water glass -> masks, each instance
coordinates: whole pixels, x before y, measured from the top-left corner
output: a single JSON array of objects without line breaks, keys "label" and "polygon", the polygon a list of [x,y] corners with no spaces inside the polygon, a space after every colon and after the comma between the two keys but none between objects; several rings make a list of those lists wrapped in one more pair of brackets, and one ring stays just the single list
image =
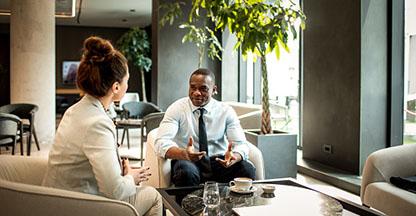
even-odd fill
[{"label": "water glass", "polygon": [[216,182],[211,181],[207,181],[204,186],[203,199],[205,206],[210,209],[213,208],[218,207],[220,203],[220,196],[219,192],[218,183]]}]

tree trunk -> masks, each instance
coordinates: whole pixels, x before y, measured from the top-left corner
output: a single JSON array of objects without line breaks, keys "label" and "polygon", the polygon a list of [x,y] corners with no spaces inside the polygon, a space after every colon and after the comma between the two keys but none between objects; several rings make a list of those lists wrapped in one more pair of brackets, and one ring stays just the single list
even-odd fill
[{"label": "tree trunk", "polygon": [[141,78],[142,95],[142,100],[143,102],[147,102],[146,92],[145,83],[144,71],[142,70],[140,70]]},{"label": "tree trunk", "polygon": [[264,53],[265,52],[261,52],[261,57],[262,77],[262,86],[263,84],[262,93],[262,107],[263,111],[262,112],[262,116],[261,133],[264,134],[272,134],[271,121],[269,101],[269,96],[268,92],[269,92],[268,84],[267,71],[266,57]]}]

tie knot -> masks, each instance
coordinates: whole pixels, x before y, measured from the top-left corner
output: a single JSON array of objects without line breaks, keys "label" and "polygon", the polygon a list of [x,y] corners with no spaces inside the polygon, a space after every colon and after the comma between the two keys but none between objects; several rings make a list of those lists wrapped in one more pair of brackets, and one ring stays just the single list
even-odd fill
[{"label": "tie knot", "polygon": [[201,116],[204,114],[204,110],[206,109],[203,108],[198,108],[199,111]]}]

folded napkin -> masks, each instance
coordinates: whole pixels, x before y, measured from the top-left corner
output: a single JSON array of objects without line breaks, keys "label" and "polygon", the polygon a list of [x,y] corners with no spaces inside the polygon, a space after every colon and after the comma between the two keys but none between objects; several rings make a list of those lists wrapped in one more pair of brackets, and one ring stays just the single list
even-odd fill
[{"label": "folded napkin", "polygon": [[413,193],[416,193],[416,176],[404,177],[399,177],[393,176],[390,178],[390,182],[394,185],[398,187]]}]

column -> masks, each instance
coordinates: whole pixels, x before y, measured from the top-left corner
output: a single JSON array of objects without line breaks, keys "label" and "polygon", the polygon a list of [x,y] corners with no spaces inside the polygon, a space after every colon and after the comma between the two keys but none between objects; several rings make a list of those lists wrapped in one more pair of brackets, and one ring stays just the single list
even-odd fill
[{"label": "column", "polygon": [[38,105],[39,109],[35,117],[36,132],[41,143],[50,142],[53,140],[55,129],[55,19],[54,15],[55,9],[55,1],[45,0],[14,0],[10,1],[11,7],[10,30],[10,73],[11,103],[32,103]]}]

